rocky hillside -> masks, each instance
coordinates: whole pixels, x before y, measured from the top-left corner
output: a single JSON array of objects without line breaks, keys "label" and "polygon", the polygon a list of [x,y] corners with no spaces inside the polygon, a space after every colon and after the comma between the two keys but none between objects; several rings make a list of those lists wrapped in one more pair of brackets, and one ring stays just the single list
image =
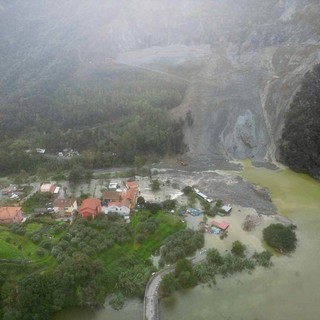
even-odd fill
[{"label": "rocky hillside", "polygon": [[[106,1],[96,0],[89,1],[81,0],[0,0],[0,103],[5,104],[15,99],[28,99],[36,94],[47,95],[67,80],[72,81],[75,77],[90,81],[90,73],[111,63],[127,64],[154,72],[159,72],[165,76],[175,76],[189,85],[183,104],[171,111],[174,118],[184,118],[189,110],[193,119],[185,128],[185,140],[191,157],[208,157],[216,159],[250,157],[259,161],[275,161],[277,153],[277,142],[281,134],[284,116],[304,74],[320,61],[320,21],[318,17],[320,5],[318,0],[175,0],[110,0]],[[188,68],[193,71],[185,73]]]},{"label": "rocky hillside", "polygon": [[320,4],[316,1],[270,1],[268,11],[261,10],[259,15],[255,21],[247,18],[251,14],[254,19],[259,11],[254,12],[248,7],[249,12],[238,21],[239,28],[235,30],[235,34],[227,36],[223,35],[212,49],[212,54],[208,62],[191,84],[187,97],[177,113],[191,111],[194,119],[192,126],[186,128],[186,138],[191,155],[212,156],[216,159],[227,158],[236,158],[241,159],[249,157],[259,161],[273,161],[277,158],[278,142],[283,126],[284,116],[291,102],[295,92],[299,89],[301,81],[305,73],[313,67],[320,60],[320,34],[319,21],[316,17],[316,13],[320,8]]}]

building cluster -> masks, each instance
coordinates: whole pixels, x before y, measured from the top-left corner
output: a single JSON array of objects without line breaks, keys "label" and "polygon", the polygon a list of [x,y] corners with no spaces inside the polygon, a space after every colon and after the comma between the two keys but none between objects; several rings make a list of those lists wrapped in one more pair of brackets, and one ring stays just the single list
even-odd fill
[{"label": "building cluster", "polygon": [[[108,190],[103,195],[101,199],[91,197],[83,200],[79,207],[77,200],[74,198],[65,199],[58,196],[60,191],[60,187],[53,183],[43,183],[40,187],[39,192],[55,195],[55,200],[51,203],[47,204],[46,208],[39,208],[35,211],[40,214],[51,213],[55,213],[57,218],[70,218],[77,214],[86,219],[89,218],[94,218],[100,213],[108,214],[112,212],[117,213],[123,217],[128,222],[130,222],[130,213],[135,209],[138,195],[139,195],[138,183],[134,181],[132,182],[111,181],[108,186]],[[23,217],[21,207],[0,207],[0,224],[20,223],[23,221]],[[10,193],[17,189],[10,186]],[[9,187],[1,193],[7,194]]]},{"label": "building cluster", "polygon": [[110,212],[115,212],[123,216],[126,221],[130,222],[130,212],[135,209],[138,196],[139,194],[138,183],[134,181],[132,182],[126,182],[123,189],[120,184],[116,182],[111,182],[109,185],[109,190],[103,194],[102,206],[102,210],[106,215]]}]

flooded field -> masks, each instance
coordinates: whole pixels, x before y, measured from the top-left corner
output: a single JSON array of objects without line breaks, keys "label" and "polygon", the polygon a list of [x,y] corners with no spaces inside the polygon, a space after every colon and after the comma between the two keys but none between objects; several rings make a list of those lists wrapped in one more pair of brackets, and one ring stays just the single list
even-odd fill
[{"label": "flooded field", "polygon": [[305,175],[296,174],[286,169],[279,171],[272,171],[262,168],[254,168],[247,165],[243,173],[243,177],[252,183],[261,184],[270,190],[272,198],[280,213],[290,217],[298,227],[297,232],[299,243],[296,252],[290,257],[273,257],[274,265],[271,269],[258,269],[251,275],[245,273],[236,275],[226,279],[218,279],[217,285],[211,288],[207,286],[200,286],[190,291],[177,293],[173,297],[163,300],[161,304],[161,317],[167,320],[181,318],[187,320],[191,319],[267,320],[271,319],[278,320],[319,319],[320,309],[319,301],[320,297],[319,285],[320,271],[319,267],[320,257],[320,238],[319,234],[320,222],[320,184]]},{"label": "flooded field", "polygon": [[[320,270],[319,266],[320,258],[320,238],[319,234],[320,224],[320,184],[305,175],[297,174],[286,169],[274,171],[263,168],[254,168],[247,164],[241,175],[247,180],[252,183],[264,186],[269,190],[273,201],[280,213],[293,220],[297,226],[298,246],[296,251],[290,256],[273,257],[274,265],[271,269],[257,269],[251,274],[244,273],[238,274],[226,279],[218,278],[216,286],[201,285],[191,290],[176,293],[170,298],[162,299],[160,306],[160,318],[165,320],[176,319],[192,320],[196,319],[261,320],[296,320],[301,319],[318,320],[320,312],[320,293],[319,286]],[[88,313],[75,309],[64,312],[55,317],[54,320],[67,320],[71,319],[90,320],[110,319],[125,320],[142,319],[142,304],[137,300],[129,301],[125,309],[119,312],[113,311],[109,307],[96,313]],[[249,245],[259,240],[259,234],[257,229],[247,240]],[[240,206],[234,208],[235,221],[245,214]],[[238,231],[242,242],[246,241],[238,226],[234,223],[234,235]],[[227,238],[221,242],[221,249],[227,248],[231,240]],[[261,249],[261,242],[257,242],[251,249]],[[265,223],[269,223],[268,219],[274,218],[265,218]],[[243,196],[239,199],[243,201]]]}]

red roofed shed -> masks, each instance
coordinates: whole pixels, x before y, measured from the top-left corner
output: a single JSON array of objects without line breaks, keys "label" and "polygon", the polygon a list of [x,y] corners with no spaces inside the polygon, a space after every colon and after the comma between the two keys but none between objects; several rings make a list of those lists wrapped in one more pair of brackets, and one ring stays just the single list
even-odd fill
[{"label": "red roofed shed", "polygon": [[230,223],[225,221],[219,222],[213,220],[211,223],[211,226],[213,226],[220,229],[224,231],[227,230],[230,225]]}]

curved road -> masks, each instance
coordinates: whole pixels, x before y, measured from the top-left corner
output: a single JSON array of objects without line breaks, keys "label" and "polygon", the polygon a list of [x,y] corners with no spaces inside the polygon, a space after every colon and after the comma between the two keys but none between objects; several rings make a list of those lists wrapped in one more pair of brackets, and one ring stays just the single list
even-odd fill
[{"label": "curved road", "polygon": [[163,276],[174,271],[175,267],[176,266],[169,266],[151,277],[146,287],[144,301],[144,312],[143,319],[146,320],[158,320],[159,318],[158,307],[158,290]]},{"label": "curved road", "polygon": [[[146,287],[144,301],[144,309],[143,320],[159,320],[158,303],[158,292],[161,281],[163,276],[169,273],[174,272],[175,268],[175,265],[169,266],[155,274],[151,277]],[[200,256],[196,257],[190,259],[194,265],[195,264],[205,259],[206,255],[205,254]]]}]

